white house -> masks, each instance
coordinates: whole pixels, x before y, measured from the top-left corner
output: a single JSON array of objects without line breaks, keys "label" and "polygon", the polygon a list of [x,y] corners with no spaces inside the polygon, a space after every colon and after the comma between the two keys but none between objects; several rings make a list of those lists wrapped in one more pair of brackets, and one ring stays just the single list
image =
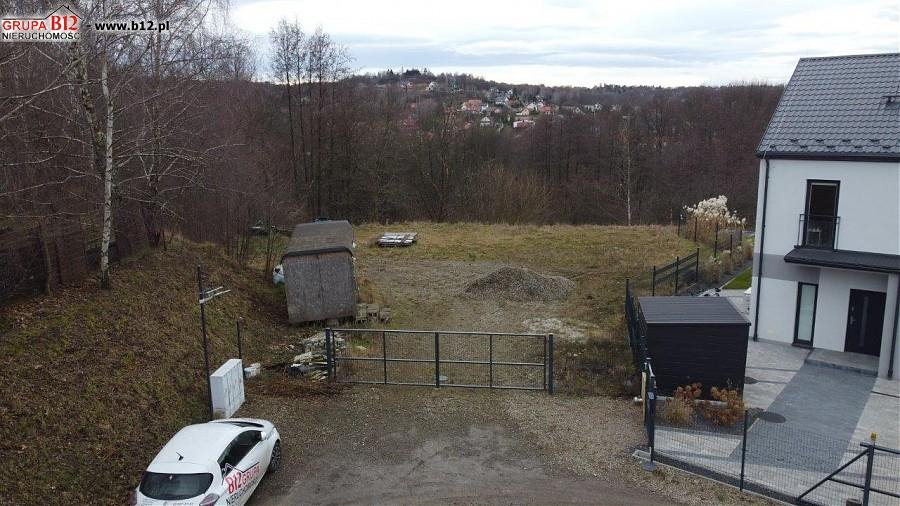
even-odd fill
[{"label": "white house", "polygon": [[900,284],[900,53],[801,59],[782,96],[758,148],[760,163],[751,304],[752,338],[785,342],[796,346],[859,354],[848,358],[877,363],[879,376],[893,377],[900,366],[900,344],[898,340],[898,315]]}]

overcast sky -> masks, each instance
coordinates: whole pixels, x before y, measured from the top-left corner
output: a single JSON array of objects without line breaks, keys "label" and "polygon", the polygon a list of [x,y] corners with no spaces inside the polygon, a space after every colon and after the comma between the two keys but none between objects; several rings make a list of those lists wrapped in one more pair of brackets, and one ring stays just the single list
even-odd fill
[{"label": "overcast sky", "polygon": [[450,0],[435,2],[420,0],[235,0],[231,16],[237,26],[255,36],[261,49],[268,44],[265,36],[279,18],[298,19],[307,31],[320,26],[348,48],[360,72],[425,66],[434,72],[464,72],[503,82],[557,85],[644,84],[669,86],[726,83],[743,80],[761,80],[773,83],[786,82],[800,57],[900,51],[900,0],[733,1],[721,0],[610,1]]}]

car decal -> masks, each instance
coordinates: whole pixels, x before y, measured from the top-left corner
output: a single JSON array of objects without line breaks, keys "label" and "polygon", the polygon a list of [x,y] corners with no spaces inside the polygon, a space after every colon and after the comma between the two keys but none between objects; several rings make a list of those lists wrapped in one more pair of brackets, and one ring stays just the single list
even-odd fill
[{"label": "car decal", "polygon": [[244,470],[228,466],[229,471],[225,479],[225,483],[228,496],[225,502],[230,505],[239,500],[252,486],[261,476],[261,467],[259,461],[251,466]]}]

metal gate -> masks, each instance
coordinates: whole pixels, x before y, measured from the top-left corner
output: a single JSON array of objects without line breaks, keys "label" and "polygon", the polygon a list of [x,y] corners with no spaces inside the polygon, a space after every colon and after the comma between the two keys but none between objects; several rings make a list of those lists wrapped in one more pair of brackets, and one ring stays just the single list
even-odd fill
[{"label": "metal gate", "polygon": [[524,334],[493,332],[467,332],[378,329],[330,329],[326,330],[326,357],[329,376],[336,382],[371,384],[505,389],[554,391],[553,370],[553,334]]}]

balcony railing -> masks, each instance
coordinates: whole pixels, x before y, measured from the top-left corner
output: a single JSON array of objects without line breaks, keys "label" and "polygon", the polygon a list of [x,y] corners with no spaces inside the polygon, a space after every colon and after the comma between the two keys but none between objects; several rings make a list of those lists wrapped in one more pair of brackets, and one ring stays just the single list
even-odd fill
[{"label": "balcony railing", "polygon": [[797,245],[805,247],[828,249],[836,249],[838,240],[840,220],[840,216],[820,215],[812,215],[800,214],[799,219],[798,236]]}]

